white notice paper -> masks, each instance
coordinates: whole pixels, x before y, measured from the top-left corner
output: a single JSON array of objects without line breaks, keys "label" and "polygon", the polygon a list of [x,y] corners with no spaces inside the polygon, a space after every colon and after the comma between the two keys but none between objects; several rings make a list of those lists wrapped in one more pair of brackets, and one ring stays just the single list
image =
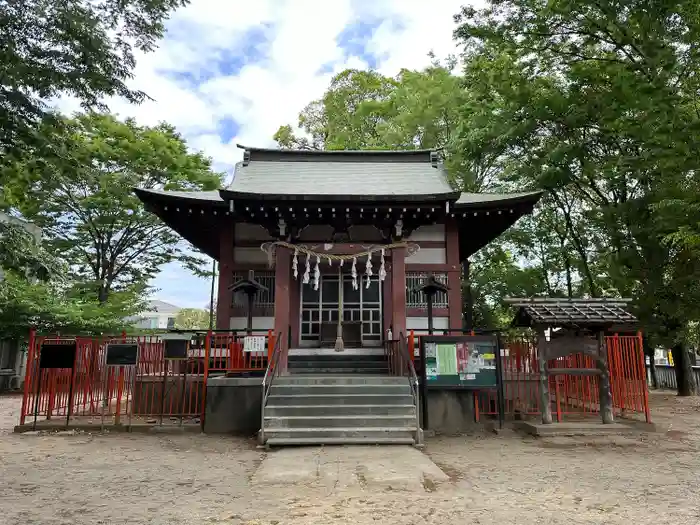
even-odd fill
[{"label": "white notice paper", "polygon": [[246,336],[244,339],[244,352],[263,352],[265,349],[265,336]]}]

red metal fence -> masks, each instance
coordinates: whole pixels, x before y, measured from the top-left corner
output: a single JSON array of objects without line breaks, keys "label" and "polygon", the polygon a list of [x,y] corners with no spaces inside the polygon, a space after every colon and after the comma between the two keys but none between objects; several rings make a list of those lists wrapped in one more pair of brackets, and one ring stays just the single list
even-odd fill
[{"label": "red metal fence", "polygon": [[[619,416],[642,414],[647,422],[651,422],[648,399],[648,390],[641,334],[631,336],[611,335],[604,338],[608,359],[614,413]],[[539,392],[539,375],[537,345],[533,339],[523,336],[503,336],[502,341],[504,351],[501,357],[503,377],[505,413],[506,417],[531,416],[541,414],[541,404]],[[553,415],[559,422],[566,416],[570,418],[599,413],[599,384],[597,376],[568,375],[564,373],[549,376],[550,399]],[[475,411],[476,415],[498,415],[497,393],[495,389],[478,391],[475,397]],[[548,368],[578,369],[595,367],[594,359],[584,354],[575,354],[548,362]],[[409,348],[415,356],[419,347],[420,335],[411,332],[409,338]]]},{"label": "red metal fence", "polygon": [[[186,360],[165,359],[162,335],[98,337],[59,337],[30,335],[30,339],[20,423],[31,422],[34,417],[41,420],[64,419],[70,416],[86,423],[104,422],[117,425],[131,420],[175,419],[181,422],[199,423],[203,421],[207,378],[211,375],[236,374],[264,374],[271,353],[275,345],[275,335],[270,331],[251,334],[266,338],[263,351],[243,351],[245,333],[211,332],[196,334],[188,344]],[[640,335],[632,336],[605,336],[614,410],[616,415],[641,414],[650,422],[645,368]],[[501,358],[504,384],[505,414],[511,417],[540,414],[539,377],[536,343],[525,337],[508,337],[503,340],[504,351]],[[599,413],[598,377],[557,374],[549,377],[552,412],[559,421],[565,418]],[[73,369],[39,369],[39,350],[44,342],[58,343],[76,341],[77,350]],[[106,347],[111,342],[136,343],[139,350],[137,366],[106,366]],[[497,391],[481,390],[475,397],[476,415],[497,415]],[[549,368],[595,368],[592,359],[581,353],[548,362]],[[409,353],[414,356],[421,336],[412,331],[409,336]]]},{"label": "red metal fence", "polygon": [[[270,331],[248,334],[212,332],[196,334],[187,345],[186,360],[165,359],[163,336],[156,335],[92,337],[38,336],[32,332],[30,336],[20,424],[34,420],[56,420],[71,417],[87,424],[101,422],[116,424],[159,418],[161,423],[166,418],[192,423],[200,423],[204,414],[205,386],[208,375],[239,374],[263,374],[267,367],[268,356],[276,339]],[[39,369],[40,346],[45,343],[67,343],[76,341],[77,350],[73,369]],[[138,360],[135,366],[106,366],[106,350],[109,343],[135,343],[138,348]],[[265,337],[265,348],[261,351],[244,351],[243,344],[245,335]]]}]

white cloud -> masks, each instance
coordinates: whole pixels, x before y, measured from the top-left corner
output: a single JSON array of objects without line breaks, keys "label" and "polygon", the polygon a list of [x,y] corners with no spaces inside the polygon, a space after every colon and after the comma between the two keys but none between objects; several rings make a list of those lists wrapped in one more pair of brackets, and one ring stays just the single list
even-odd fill
[{"label": "white cloud", "polygon": [[[131,116],[144,126],[166,121],[176,126],[194,149],[203,151],[214,159],[216,169],[230,174],[241,153],[235,146],[236,142],[254,146],[272,146],[272,136],[281,124],[296,124],[298,114],[308,102],[322,95],[334,74],[348,67],[367,68],[367,57],[357,52],[349,53],[339,45],[338,38],[350,24],[369,23],[375,27],[365,49],[378,59],[378,70],[392,76],[402,68],[420,68],[429,64],[427,53],[432,49],[440,58],[457,51],[452,39],[453,17],[467,1],[451,0],[264,0],[237,2],[229,0],[193,0],[187,7],[177,10],[167,24],[168,34],[155,52],[138,57],[131,86],[144,91],[154,99],[137,106],[118,100],[108,101],[111,109],[123,117]],[[232,119],[240,126],[235,137],[221,137],[217,127],[222,119]],[[204,285],[187,304],[207,302],[208,291]],[[63,100],[57,105],[67,111],[78,109],[75,101]],[[158,279],[165,291],[161,294],[179,304],[165,289],[166,279]],[[232,59],[243,66],[231,70]]]}]

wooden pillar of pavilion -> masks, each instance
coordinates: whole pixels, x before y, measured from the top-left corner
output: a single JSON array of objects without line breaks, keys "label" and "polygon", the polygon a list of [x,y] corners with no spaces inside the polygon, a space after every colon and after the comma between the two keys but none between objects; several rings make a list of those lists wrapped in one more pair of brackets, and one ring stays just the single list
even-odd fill
[{"label": "wooden pillar of pavilion", "polygon": [[288,248],[277,246],[275,250],[275,294],[274,317],[274,328],[275,336],[283,338],[280,343],[282,349],[289,349],[290,316],[291,302],[290,290],[291,282],[291,253]]},{"label": "wooden pillar of pavilion", "polygon": [[406,248],[395,248],[392,252],[392,270],[391,275],[392,287],[392,299],[391,303],[392,313],[392,321],[393,337],[397,339],[400,334],[406,335],[406,303],[407,299],[406,288],[406,260],[407,252]]},{"label": "wooden pillar of pavilion", "polygon": [[449,330],[460,330],[463,328],[462,313],[462,306],[461,266],[459,258],[459,233],[458,226],[455,220],[449,220],[446,224],[446,261],[448,265],[448,289],[447,293],[448,297]]},{"label": "wooden pillar of pavilion", "polygon": [[230,328],[233,292],[230,289],[233,283],[234,244],[235,224],[232,222],[224,224],[220,230],[219,263],[219,275],[216,314],[216,328],[220,330],[227,330]]}]

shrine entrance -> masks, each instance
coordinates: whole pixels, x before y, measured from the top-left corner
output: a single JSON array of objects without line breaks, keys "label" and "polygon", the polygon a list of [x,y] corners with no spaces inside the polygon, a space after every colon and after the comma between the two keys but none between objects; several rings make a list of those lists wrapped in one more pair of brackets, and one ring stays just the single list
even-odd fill
[{"label": "shrine entrance", "polygon": [[[357,287],[353,287],[353,278],[350,274],[342,276],[343,282],[342,296],[339,284],[340,275],[321,275],[317,291],[312,284],[301,285],[300,345],[306,347],[326,346],[330,340],[335,341],[337,325],[340,311],[342,310],[344,329],[348,339],[345,343],[349,346],[356,344],[365,347],[380,347],[382,342],[382,287],[378,276],[363,276]],[[342,309],[339,303],[342,299]]]}]

